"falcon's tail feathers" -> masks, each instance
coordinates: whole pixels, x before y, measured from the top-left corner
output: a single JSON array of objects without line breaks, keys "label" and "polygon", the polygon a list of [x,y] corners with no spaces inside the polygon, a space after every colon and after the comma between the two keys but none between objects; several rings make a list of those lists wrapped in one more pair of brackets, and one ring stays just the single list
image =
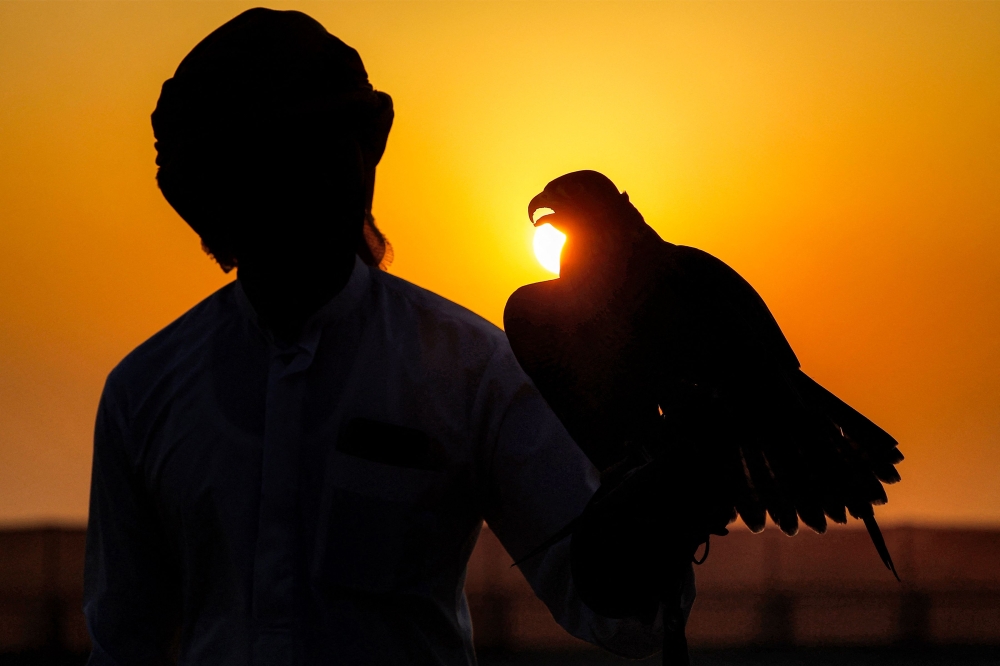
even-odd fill
[{"label": "falcon's tail feathers", "polygon": [[898,582],[900,578],[895,568],[883,536],[873,514],[869,512],[862,516],[862,519],[877,551],[886,567],[890,570]]}]

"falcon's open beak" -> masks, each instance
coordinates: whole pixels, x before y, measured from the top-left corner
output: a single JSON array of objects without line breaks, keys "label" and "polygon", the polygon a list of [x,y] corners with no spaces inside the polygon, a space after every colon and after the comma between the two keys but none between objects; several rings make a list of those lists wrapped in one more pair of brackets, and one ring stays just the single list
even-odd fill
[{"label": "falcon's open beak", "polygon": [[[536,227],[546,223],[546,218],[550,217],[554,214],[553,204],[551,193],[543,191],[537,195],[529,202],[528,211],[529,221]],[[534,217],[535,212],[544,208],[553,209],[553,213],[544,214],[536,220]]]}]

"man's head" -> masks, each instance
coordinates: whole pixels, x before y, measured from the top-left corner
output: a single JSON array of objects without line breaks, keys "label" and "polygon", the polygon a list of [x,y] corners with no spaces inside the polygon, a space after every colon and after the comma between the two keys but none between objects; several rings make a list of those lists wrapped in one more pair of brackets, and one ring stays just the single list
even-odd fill
[{"label": "man's head", "polygon": [[184,58],[173,77],[165,82],[152,119],[158,154],[158,181],[164,196],[201,237],[204,245],[226,271],[238,265],[242,272],[264,273],[279,277],[290,271],[322,270],[322,264],[353,262],[355,251],[373,265],[382,261],[386,245],[369,217],[375,169],[384,150],[393,115],[391,97],[372,88],[359,55],[304,13],[257,8],[244,12],[209,35]]}]

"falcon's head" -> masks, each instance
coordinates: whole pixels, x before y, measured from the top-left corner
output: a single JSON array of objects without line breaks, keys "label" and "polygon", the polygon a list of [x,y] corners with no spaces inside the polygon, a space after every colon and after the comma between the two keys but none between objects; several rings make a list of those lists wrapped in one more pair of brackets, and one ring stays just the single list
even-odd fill
[{"label": "falcon's head", "polygon": [[[627,244],[636,229],[645,226],[642,217],[629,200],[627,193],[620,192],[613,182],[601,173],[589,169],[567,174],[553,180],[528,205],[529,220],[536,226],[548,223],[567,236],[562,257],[563,274],[575,264],[589,265],[616,254],[614,250]],[[545,208],[552,212],[545,212],[536,219],[535,214]]]}]

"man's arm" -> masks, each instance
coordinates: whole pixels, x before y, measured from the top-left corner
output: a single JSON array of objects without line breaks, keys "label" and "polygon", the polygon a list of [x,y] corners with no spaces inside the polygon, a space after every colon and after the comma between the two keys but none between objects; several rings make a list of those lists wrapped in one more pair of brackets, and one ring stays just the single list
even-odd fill
[{"label": "man's arm", "polygon": [[[515,561],[557,532],[580,514],[598,486],[597,472],[520,368],[507,347],[503,345],[494,356],[486,375],[479,397],[484,413],[490,412],[489,402],[497,411],[490,417],[493,442],[486,448],[485,475],[489,485],[484,510],[486,520]],[[548,607],[559,624],[573,635],[623,656],[638,658],[655,653],[662,647],[662,627],[646,625],[636,619],[614,620],[598,616],[580,600],[574,588],[570,562],[570,538],[521,563],[520,568],[536,594]]]},{"label": "man's arm", "polygon": [[95,430],[90,507],[86,549],[84,610],[92,643],[91,665],[163,664],[171,662],[172,646],[178,625],[180,590],[171,549],[163,537],[154,507],[128,453],[125,420],[119,409],[109,382],[101,398]]}]

